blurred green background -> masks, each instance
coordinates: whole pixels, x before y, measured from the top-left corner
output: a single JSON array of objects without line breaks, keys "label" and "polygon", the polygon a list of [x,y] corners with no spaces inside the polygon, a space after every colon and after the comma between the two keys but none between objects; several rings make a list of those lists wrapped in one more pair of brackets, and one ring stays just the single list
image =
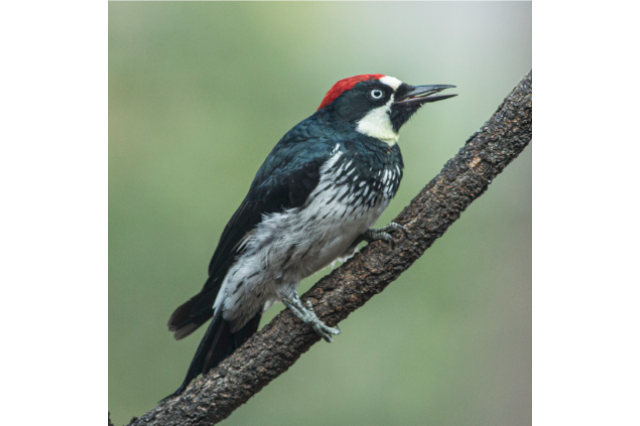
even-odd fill
[{"label": "blurred green background", "polygon": [[[364,73],[383,73],[413,84],[456,84],[459,97],[424,107],[403,129],[400,140],[405,162],[405,176],[397,196],[378,223],[387,224],[485,122],[508,93],[531,68],[531,2],[420,3],[227,3],[109,2],[109,408],[114,424],[122,424],[152,408],[180,384],[205,327],[185,341],[175,342],[165,326],[172,310],[202,288],[209,260],[224,226],[243,198],[260,164],[280,137],[294,125],[313,113],[332,84],[343,77]],[[332,344],[318,343],[289,370],[223,421],[222,425],[526,425],[531,423],[531,151],[529,147],[419,260],[383,293],[341,323],[342,334]],[[262,318],[265,324],[283,307],[278,304]],[[304,293],[324,272],[300,284]]]}]

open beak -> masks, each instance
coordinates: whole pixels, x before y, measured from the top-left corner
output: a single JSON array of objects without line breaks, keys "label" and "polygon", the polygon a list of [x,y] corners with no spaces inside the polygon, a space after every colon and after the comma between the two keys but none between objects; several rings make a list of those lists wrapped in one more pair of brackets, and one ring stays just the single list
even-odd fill
[{"label": "open beak", "polygon": [[448,88],[455,88],[455,85],[423,85],[419,86],[415,86],[411,87],[408,93],[395,100],[395,104],[416,104],[421,105],[425,103],[438,101],[457,96],[457,94],[450,94],[434,96],[436,94]]}]

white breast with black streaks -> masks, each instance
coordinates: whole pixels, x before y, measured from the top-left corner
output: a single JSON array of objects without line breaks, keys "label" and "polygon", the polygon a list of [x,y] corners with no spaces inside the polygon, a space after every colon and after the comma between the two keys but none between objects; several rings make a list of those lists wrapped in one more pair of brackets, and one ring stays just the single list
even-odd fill
[{"label": "white breast with black streaks", "polygon": [[242,241],[243,253],[229,270],[214,305],[214,309],[223,309],[223,319],[231,321],[232,332],[246,323],[264,305],[266,310],[274,303],[292,295],[300,281],[328,265],[345,253],[355,240],[375,223],[388,205],[396,191],[402,171],[396,166],[386,168],[363,179],[352,161],[345,161],[338,145],[332,156],[320,169],[320,181],[303,206],[264,216],[262,222]]}]

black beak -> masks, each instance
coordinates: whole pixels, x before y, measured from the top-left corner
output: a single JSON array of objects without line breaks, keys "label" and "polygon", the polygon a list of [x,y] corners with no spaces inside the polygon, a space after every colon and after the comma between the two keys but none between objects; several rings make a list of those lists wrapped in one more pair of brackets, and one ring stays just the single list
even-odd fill
[{"label": "black beak", "polygon": [[436,96],[432,96],[448,88],[455,88],[455,85],[422,85],[420,86],[412,86],[407,93],[395,100],[395,104],[414,104],[421,105],[425,103],[438,101],[457,96],[457,94],[449,94]]}]

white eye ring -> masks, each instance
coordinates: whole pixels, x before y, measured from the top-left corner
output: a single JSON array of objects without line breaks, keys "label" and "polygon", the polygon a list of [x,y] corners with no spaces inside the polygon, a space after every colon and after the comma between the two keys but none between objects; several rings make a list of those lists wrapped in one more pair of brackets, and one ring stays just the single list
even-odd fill
[{"label": "white eye ring", "polygon": [[381,99],[383,95],[383,91],[379,89],[373,89],[370,93],[372,98],[378,100],[376,99]]}]

